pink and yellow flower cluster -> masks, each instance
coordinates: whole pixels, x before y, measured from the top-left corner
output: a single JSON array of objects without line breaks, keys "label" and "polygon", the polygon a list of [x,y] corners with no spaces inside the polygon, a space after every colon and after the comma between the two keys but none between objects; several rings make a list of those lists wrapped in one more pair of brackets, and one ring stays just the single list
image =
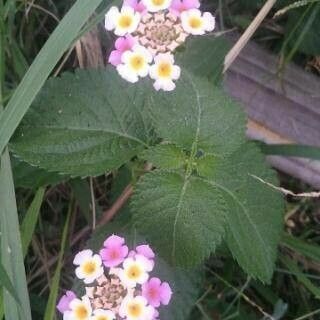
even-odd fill
[{"label": "pink and yellow flower cluster", "polygon": [[180,67],[175,64],[174,55],[175,49],[183,43],[189,35],[202,35],[215,29],[215,19],[211,13],[207,12],[202,12],[199,10],[200,4],[199,0],[124,0],[123,4],[120,10],[114,6],[107,12],[105,20],[105,28],[109,31],[113,31],[118,38],[115,42],[115,48],[111,53],[109,57],[109,63],[113,64],[122,78],[132,83],[136,82],[141,78],[149,76],[154,80],[154,88],[158,90],[171,91],[175,89],[175,80],[179,79],[181,71]]},{"label": "pink and yellow flower cluster", "polygon": [[95,254],[90,249],[79,252],[75,257],[73,262],[76,267],[75,272],[76,276],[84,282],[86,293],[79,299],[73,291],[68,291],[61,298],[56,308],[63,314],[63,320],[155,320],[159,319],[159,315],[158,308],[162,305],[168,305],[171,299],[172,294],[172,290],[167,282],[162,282],[159,278],[149,276],[155,265],[155,255],[152,249],[146,244],[137,246],[134,250],[130,251],[123,238],[116,235],[112,235],[105,240],[104,247],[100,250],[99,254]]}]

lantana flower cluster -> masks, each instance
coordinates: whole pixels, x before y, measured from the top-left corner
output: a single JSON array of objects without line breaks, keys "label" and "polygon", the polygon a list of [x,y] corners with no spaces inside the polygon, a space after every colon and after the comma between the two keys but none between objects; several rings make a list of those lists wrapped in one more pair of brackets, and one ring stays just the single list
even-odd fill
[{"label": "lantana flower cluster", "polygon": [[73,291],[68,291],[61,298],[56,308],[63,314],[63,320],[159,320],[159,315],[158,308],[162,305],[168,305],[171,299],[172,293],[170,286],[167,282],[162,282],[159,278],[149,276],[155,265],[155,254],[148,244],[138,245],[134,250],[130,251],[123,238],[116,235],[112,235],[105,240],[103,247],[97,255],[90,249],[79,252],[75,257],[73,262],[76,267],[75,272],[76,276],[85,283],[85,295],[81,297],[77,297]]},{"label": "lantana flower cluster", "polygon": [[202,35],[215,29],[215,19],[211,13],[207,12],[202,12],[199,10],[200,4],[199,0],[124,0],[122,7],[120,9],[114,6],[107,12],[105,20],[105,28],[109,31],[113,30],[115,34],[118,38],[115,42],[115,48],[111,53],[109,57],[109,62],[115,66],[120,76],[131,83],[135,83],[141,78],[149,76],[154,80],[154,88],[158,90],[171,91],[175,89],[175,80],[179,79],[181,71],[180,67],[175,64],[174,55],[175,49],[185,42],[189,35]]}]

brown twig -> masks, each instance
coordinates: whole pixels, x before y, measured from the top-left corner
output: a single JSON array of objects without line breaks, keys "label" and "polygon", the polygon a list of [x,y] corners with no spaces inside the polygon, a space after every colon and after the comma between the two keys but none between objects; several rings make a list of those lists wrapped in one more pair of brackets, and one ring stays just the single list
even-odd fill
[{"label": "brown twig", "polygon": [[302,193],[295,193],[287,189],[280,187],[278,187],[268,182],[257,176],[250,174],[250,176],[251,176],[259,181],[264,184],[270,187],[271,188],[276,190],[282,193],[287,196],[290,196],[302,198],[320,198],[320,192],[312,191],[314,192]]},{"label": "brown twig", "polygon": [[102,218],[98,221],[98,226],[102,226],[104,225],[114,218],[114,217],[120,209],[121,209],[131,196],[133,192],[133,188],[131,184],[129,184],[115,202],[112,206],[112,207],[105,211],[103,214]]},{"label": "brown twig", "polygon": [[[105,210],[102,216],[97,225],[101,227],[107,223],[114,218],[114,217],[125,204],[131,196],[133,192],[133,188],[130,183],[123,191],[122,193],[114,203],[108,210]],[[46,266],[38,269],[37,272],[33,273],[29,280],[29,282],[46,272],[46,268],[50,267],[56,263],[58,259],[58,256],[54,256],[46,262]],[[80,240],[86,237],[90,233],[92,229],[88,226],[86,226],[77,233],[72,239],[70,245],[72,247],[76,245]]]}]

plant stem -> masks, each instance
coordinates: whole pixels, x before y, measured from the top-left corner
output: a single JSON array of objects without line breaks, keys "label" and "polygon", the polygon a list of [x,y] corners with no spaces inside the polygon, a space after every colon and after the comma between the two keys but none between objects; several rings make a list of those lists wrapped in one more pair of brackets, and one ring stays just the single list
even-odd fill
[{"label": "plant stem", "polygon": [[258,14],[243,34],[237,42],[229,52],[225,58],[224,72],[226,72],[237,57],[249,41],[262,22],[270,11],[274,5],[277,0],[268,0],[265,4],[261,9]]}]

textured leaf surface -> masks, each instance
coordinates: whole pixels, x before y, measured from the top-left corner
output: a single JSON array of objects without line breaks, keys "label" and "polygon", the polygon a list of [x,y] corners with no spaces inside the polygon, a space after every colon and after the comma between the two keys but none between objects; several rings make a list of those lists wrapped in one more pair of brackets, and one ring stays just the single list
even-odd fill
[{"label": "textured leaf surface", "polygon": [[[194,269],[184,270],[180,268],[174,268],[170,266],[162,259],[159,256],[156,248],[154,248],[156,255],[156,265],[155,269],[152,273],[152,276],[156,276],[170,283],[173,293],[172,299],[169,306],[160,308],[160,319],[165,320],[183,320],[187,319],[199,296],[200,286],[203,273],[201,269]],[[146,243],[143,237],[137,234],[130,218],[131,215],[128,208],[126,208],[119,214],[120,218],[121,219],[109,224],[105,227],[97,229],[88,243],[88,247],[94,250],[99,250],[101,247],[105,239],[112,234],[118,234],[126,238],[127,243],[131,248],[138,244]]]},{"label": "textured leaf surface", "polygon": [[123,81],[115,71],[110,68],[106,70],[78,71],[74,74],[64,74],[61,79],[50,79],[27,114],[12,143],[12,150],[20,157],[34,165],[41,167],[50,171],[56,171],[76,176],[97,175],[120,166],[132,157],[148,143],[149,128],[144,120],[144,98],[143,87],[131,86]]},{"label": "textured leaf surface", "polygon": [[227,243],[233,255],[237,260],[241,266],[248,274],[265,282],[269,282],[272,275],[277,252],[277,247],[282,229],[283,211],[282,198],[280,194],[256,179],[252,176],[257,176],[277,186],[277,180],[273,171],[269,169],[265,162],[261,153],[253,144],[248,143],[243,146],[228,158],[220,161],[212,171],[211,174],[207,171],[207,178],[216,189],[217,187],[224,197],[227,206],[226,217],[227,224],[226,235]]},{"label": "textured leaf surface", "polygon": [[17,187],[27,188],[35,190],[42,186],[53,185],[60,183],[60,182],[68,180],[68,176],[46,171],[46,170],[38,168],[16,158],[12,157],[12,165],[13,175],[16,188]]},{"label": "textured leaf surface", "polygon": [[151,163],[155,166],[159,168],[166,169],[176,169],[180,168],[185,164],[187,157],[185,153],[178,147],[172,144],[160,144],[156,146],[148,149],[147,149],[142,152],[141,157]]},{"label": "textured leaf surface", "polygon": [[161,138],[174,143],[190,151],[193,145],[199,150],[209,153],[216,154],[222,156],[232,152],[245,140],[244,134],[245,128],[245,117],[243,112],[237,104],[232,100],[220,89],[215,87],[208,81],[191,75],[185,70],[177,83],[177,87],[173,92],[167,93],[158,93],[152,92],[150,99],[150,110],[155,128]]},{"label": "textured leaf surface", "polygon": [[211,253],[220,242],[224,231],[224,205],[216,188],[212,187],[206,182],[204,182],[195,177],[186,178],[178,173],[160,171],[145,175],[138,184],[135,195],[133,199],[133,204],[135,215],[135,221],[139,229],[143,234],[147,235],[155,246],[160,250],[162,255],[173,264],[180,266],[190,266],[198,264]]},{"label": "textured leaf surface", "polygon": [[193,37],[187,41],[185,47],[175,55],[176,60],[179,65],[188,70],[192,73],[199,76],[204,77],[208,77],[214,80],[219,80],[222,78],[222,74],[224,63],[224,59],[231,47],[229,43],[225,38],[221,36],[218,37],[210,36]]}]

